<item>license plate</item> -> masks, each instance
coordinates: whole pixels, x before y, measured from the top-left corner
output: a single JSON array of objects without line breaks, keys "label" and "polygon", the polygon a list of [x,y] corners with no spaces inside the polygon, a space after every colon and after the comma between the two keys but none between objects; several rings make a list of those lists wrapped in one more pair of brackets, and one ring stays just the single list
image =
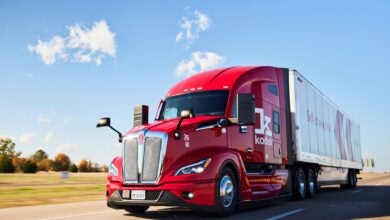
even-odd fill
[{"label": "license plate", "polygon": [[145,194],[146,196],[145,190],[132,190],[131,193],[131,199],[136,200],[145,200]]}]

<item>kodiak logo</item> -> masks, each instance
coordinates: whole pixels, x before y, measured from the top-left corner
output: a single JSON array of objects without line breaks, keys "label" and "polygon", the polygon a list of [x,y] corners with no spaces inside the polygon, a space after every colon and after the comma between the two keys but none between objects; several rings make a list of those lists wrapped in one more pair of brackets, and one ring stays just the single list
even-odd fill
[{"label": "kodiak logo", "polygon": [[258,123],[260,127],[259,128],[255,128],[255,144],[263,144],[272,146],[273,141],[272,140],[272,131],[270,128],[271,118],[265,115],[264,113],[264,109],[260,108],[255,108],[255,113],[258,114],[259,114],[259,119],[260,119],[259,123]]}]

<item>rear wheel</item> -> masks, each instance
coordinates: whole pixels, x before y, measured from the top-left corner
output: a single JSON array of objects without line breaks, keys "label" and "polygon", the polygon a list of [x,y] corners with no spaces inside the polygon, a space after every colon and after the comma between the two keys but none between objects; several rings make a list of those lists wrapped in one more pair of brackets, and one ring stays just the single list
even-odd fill
[{"label": "rear wheel", "polygon": [[305,174],[302,168],[301,169],[300,167],[295,170],[293,189],[293,194],[295,199],[300,200],[304,199],[306,195],[306,181]]},{"label": "rear wheel", "polygon": [[348,189],[355,188],[357,183],[357,181],[356,172],[353,170],[349,170],[348,173],[347,180],[347,184],[343,184],[342,183],[341,188]]},{"label": "rear wheel", "polygon": [[126,211],[130,213],[136,214],[140,214],[145,212],[149,207],[150,206],[129,206],[125,208]]},{"label": "rear wheel", "polygon": [[350,170],[351,176],[351,185],[350,183],[351,188],[355,188],[357,184],[357,180],[356,173],[354,170]]},{"label": "rear wheel", "polygon": [[314,173],[312,169],[311,168],[307,168],[305,173],[306,175],[306,197],[309,198],[314,197],[314,196],[316,189],[316,182]]},{"label": "rear wheel", "polygon": [[236,203],[237,197],[237,190],[236,185],[237,187],[235,176],[233,172],[230,168],[226,167],[225,167],[220,174],[219,181],[218,179],[217,185],[216,196],[217,214],[222,217],[231,215],[235,210]]}]

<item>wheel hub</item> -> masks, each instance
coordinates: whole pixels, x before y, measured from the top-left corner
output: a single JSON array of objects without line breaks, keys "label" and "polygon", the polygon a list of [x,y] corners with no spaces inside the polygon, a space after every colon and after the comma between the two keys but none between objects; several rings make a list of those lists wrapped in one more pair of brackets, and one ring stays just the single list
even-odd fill
[{"label": "wheel hub", "polygon": [[228,175],[225,175],[220,182],[220,198],[221,202],[224,207],[228,207],[232,204],[234,196],[234,187],[233,183],[231,179]]}]

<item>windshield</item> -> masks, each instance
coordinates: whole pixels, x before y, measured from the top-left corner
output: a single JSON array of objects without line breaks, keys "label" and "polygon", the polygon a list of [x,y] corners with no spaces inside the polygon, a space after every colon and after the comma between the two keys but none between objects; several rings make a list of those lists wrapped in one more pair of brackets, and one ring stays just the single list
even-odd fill
[{"label": "windshield", "polygon": [[159,119],[167,119],[179,117],[182,110],[190,110],[195,116],[202,115],[224,116],[228,97],[228,91],[209,91],[205,92],[197,92],[181,95],[170,97],[166,99],[161,111]]}]

